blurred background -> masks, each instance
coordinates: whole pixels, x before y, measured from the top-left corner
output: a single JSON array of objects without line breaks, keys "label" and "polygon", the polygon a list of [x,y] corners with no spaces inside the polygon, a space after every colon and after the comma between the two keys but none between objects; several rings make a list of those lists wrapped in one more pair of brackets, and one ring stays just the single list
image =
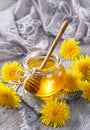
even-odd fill
[{"label": "blurred background", "polygon": [[18,0],[0,0],[0,11],[1,11],[7,8],[11,5],[17,1]]}]

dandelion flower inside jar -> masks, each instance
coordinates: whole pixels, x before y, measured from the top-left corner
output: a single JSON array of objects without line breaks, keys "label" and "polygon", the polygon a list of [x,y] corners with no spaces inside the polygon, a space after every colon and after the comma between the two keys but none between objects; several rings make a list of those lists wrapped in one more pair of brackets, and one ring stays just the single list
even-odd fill
[{"label": "dandelion flower inside jar", "polygon": [[[43,98],[46,97],[54,95],[52,94],[58,94],[56,93],[60,90],[62,90],[65,80],[65,77],[66,73],[65,69],[61,63],[59,57],[56,55],[55,54],[51,55],[44,68],[45,69],[38,70],[39,67],[42,63],[47,53],[48,52],[38,52],[33,54],[32,54],[26,57],[24,61],[24,69],[26,77],[25,77],[24,81],[23,86],[25,89],[39,97]],[[31,70],[37,70],[32,74],[33,71]]]}]

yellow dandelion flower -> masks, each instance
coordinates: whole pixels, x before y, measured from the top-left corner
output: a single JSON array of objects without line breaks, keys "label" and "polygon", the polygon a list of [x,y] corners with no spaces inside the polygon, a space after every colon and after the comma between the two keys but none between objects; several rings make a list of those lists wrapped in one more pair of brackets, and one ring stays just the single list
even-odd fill
[{"label": "yellow dandelion flower", "polygon": [[50,100],[46,102],[47,103],[43,105],[40,111],[41,115],[41,118],[40,116],[42,123],[43,123],[48,126],[53,126],[54,128],[58,126],[64,126],[66,122],[70,117],[70,110],[69,112],[70,108],[66,103],[66,102],[63,101],[59,102],[56,100],[58,99],[54,100]]},{"label": "yellow dandelion flower", "polygon": [[64,58],[67,59],[73,59],[79,56],[80,54],[80,47],[77,45],[80,43],[73,39],[68,39],[63,41],[59,50],[60,55]]},{"label": "yellow dandelion flower", "polygon": [[84,81],[86,82],[83,82],[82,87],[82,93],[83,91],[82,96],[83,98],[89,100],[90,102],[90,83],[88,81]]},{"label": "yellow dandelion flower", "polygon": [[10,80],[14,81],[18,81],[19,79],[17,75],[16,74],[17,71],[22,69],[21,65],[16,61],[12,61],[14,62],[8,62],[3,65],[1,71],[2,80],[5,82],[9,82]]},{"label": "yellow dandelion flower", "polygon": [[79,91],[79,87],[81,82],[80,83],[81,74],[79,73],[75,74],[77,73],[72,73],[71,71],[67,71],[66,75],[65,79],[66,77],[65,82],[65,83],[63,87],[63,88],[65,92],[74,92]]},{"label": "yellow dandelion flower", "polygon": [[0,105],[1,105],[7,108],[17,108],[18,107],[20,102],[21,102],[20,97],[16,94],[18,93],[14,91],[13,88],[10,87],[5,85],[0,82]]},{"label": "yellow dandelion flower", "polygon": [[74,71],[78,72],[76,73],[80,72],[82,75],[82,79],[83,81],[86,80],[90,81],[90,56],[87,55],[83,56],[85,55],[81,55],[80,57],[75,59],[72,64],[71,66],[73,67]]}]

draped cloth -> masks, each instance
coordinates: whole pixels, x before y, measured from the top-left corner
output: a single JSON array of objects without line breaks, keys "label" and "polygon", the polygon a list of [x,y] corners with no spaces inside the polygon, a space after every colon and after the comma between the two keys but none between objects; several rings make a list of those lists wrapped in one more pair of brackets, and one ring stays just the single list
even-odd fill
[{"label": "draped cloth", "polygon": [[63,36],[62,39],[70,38],[74,38],[77,40],[81,40],[85,43],[89,43],[90,41],[90,1],[88,0],[20,0],[6,10],[0,12],[0,56],[1,54],[0,60],[17,57],[18,56],[26,55],[32,51],[43,50],[47,49],[50,44],[50,37],[55,37],[63,21],[66,19],[70,21],[70,23]]}]

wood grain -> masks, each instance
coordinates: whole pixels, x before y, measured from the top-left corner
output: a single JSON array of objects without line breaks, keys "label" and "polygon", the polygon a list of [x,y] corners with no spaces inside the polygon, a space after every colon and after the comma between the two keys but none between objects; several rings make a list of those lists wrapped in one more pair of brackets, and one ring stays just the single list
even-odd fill
[{"label": "wood grain", "polygon": [[[67,122],[65,127],[60,127],[55,129],[51,127],[51,128],[48,127],[42,124],[39,118],[29,109],[22,103],[19,109],[14,110],[8,109],[8,110],[2,107],[0,107],[0,130],[90,130],[90,102],[85,100],[81,98],[75,101],[73,101],[69,104],[71,107],[71,117],[69,121]],[[36,99],[32,96],[31,95],[29,102],[31,106],[35,108],[33,109],[39,110],[40,106],[40,100],[38,103],[38,99]],[[90,45],[88,44],[80,44],[82,52],[84,53],[88,53],[90,56]],[[64,66],[67,66],[70,62],[68,61],[63,61]],[[57,54],[57,50],[59,46],[58,45],[55,51],[56,51]],[[1,62],[0,64],[2,64]]]}]

